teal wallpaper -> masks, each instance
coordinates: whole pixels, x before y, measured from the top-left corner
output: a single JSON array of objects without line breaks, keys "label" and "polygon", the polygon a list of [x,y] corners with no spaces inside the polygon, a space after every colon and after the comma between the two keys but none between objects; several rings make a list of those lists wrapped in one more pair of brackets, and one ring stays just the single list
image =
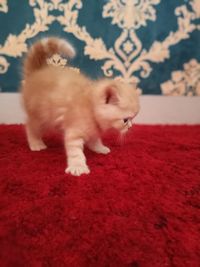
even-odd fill
[{"label": "teal wallpaper", "polygon": [[55,35],[67,38],[75,47],[77,51],[77,57],[70,63],[93,78],[105,76],[123,80],[127,82],[137,82],[142,94],[185,95],[200,95],[200,0],[81,0],[0,0],[0,91],[5,92],[16,92],[19,85],[22,60],[30,44],[39,38],[44,36]]}]

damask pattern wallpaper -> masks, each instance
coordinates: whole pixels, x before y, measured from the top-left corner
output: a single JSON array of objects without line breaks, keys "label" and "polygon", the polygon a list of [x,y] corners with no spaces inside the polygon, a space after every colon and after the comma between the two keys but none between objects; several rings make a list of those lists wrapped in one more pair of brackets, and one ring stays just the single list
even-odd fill
[{"label": "damask pattern wallpaper", "polygon": [[187,96],[200,95],[200,0],[20,0],[0,0],[0,91],[5,92],[14,92],[18,89],[20,78],[20,70],[23,57],[31,43],[41,37],[55,35],[67,38],[75,47],[77,51],[77,56],[71,63],[74,67],[79,68],[90,77],[95,78],[105,76],[123,80],[127,82],[137,83],[143,94],[183,95]]}]

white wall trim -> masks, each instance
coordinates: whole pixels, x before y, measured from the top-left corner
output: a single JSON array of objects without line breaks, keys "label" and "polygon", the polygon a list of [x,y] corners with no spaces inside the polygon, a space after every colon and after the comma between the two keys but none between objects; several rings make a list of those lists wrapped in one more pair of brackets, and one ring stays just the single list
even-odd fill
[{"label": "white wall trim", "polygon": [[[140,97],[141,106],[141,110],[139,114],[136,119],[136,123],[143,124],[200,124],[200,97],[168,96],[145,95]],[[0,123],[7,124],[16,124],[23,123],[25,119],[24,113],[20,103],[20,93],[0,93]]]}]

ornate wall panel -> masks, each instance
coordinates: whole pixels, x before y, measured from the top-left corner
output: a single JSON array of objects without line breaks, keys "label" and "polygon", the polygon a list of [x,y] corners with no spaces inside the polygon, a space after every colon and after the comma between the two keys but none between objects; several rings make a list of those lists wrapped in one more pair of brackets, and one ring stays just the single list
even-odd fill
[{"label": "ornate wall panel", "polygon": [[187,96],[200,95],[200,0],[91,0],[28,0],[24,1],[6,0],[0,0],[0,91],[5,92],[15,92],[19,86],[21,62],[30,44],[42,36],[56,35],[66,38],[76,47],[77,57],[70,63],[93,78],[97,78],[102,76],[111,77],[129,82],[138,83],[142,94],[183,95]]}]

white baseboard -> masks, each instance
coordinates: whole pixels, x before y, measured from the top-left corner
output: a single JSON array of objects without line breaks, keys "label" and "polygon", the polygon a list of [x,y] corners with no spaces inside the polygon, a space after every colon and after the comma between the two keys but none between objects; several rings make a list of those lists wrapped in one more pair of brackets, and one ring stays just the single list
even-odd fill
[{"label": "white baseboard", "polygon": [[[163,96],[145,95],[140,97],[141,106],[141,110],[135,121],[136,123],[143,124],[200,124],[200,97],[192,97],[172,96],[174,97],[167,96]],[[0,123],[7,124],[16,124],[23,123],[25,116],[20,103],[20,95],[17,93],[0,93]]]}]

